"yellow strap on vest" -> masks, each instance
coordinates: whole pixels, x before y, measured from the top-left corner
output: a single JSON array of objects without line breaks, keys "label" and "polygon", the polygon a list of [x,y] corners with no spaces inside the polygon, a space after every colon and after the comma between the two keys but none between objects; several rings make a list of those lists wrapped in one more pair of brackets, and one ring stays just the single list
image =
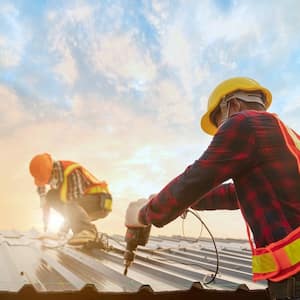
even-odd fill
[{"label": "yellow strap on vest", "polygon": [[75,169],[81,166],[78,164],[70,164],[64,171],[64,178],[60,191],[60,196],[62,201],[65,202],[67,201],[67,178],[70,173]]},{"label": "yellow strap on vest", "polygon": [[267,273],[276,271],[277,267],[275,260],[272,254],[273,253],[263,253],[265,254],[255,255],[252,258],[252,269],[253,273]]},{"label": "yellow strap on vest", "polygon": [[284,247],[285,252],[287,255],[291,263],[291,265],[294,265],[300,262],[300,239],[298,239],[296,240]]},{"label": "yellow strap on vest", "polygon": [[105,193],[109,193],[107,186],[103,184],[101,186],[101,182],[99,185],[96,185],[91,187],[87,189],[86,193],[89,194],[94,194]]},{"label": "yellow strap on vest", "polygon": [[106,198],[104,204],[104,209],[110,211],[112,211],[112,199],[108,198]]}]

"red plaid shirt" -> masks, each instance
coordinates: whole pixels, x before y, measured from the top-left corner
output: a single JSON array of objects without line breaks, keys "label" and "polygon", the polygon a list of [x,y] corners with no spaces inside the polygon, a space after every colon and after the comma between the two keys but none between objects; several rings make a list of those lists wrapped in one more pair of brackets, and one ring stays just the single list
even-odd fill
[{"label": "red plaid shirt", "polygon": [[[275,116],[269,113],[247,110],[234,115],[221,126],[208,148],[199,159],[192,164],[180,175],[171,181],[162,191],[140,210],[139,217],[140,222],[144,224],[153,224],[160,227],[172,221],[180,215],[189,207],[199,210],[232,209],[240,208],[244,217],[251,229],[257,247],[263,247],[284,237],[300,225],[300,177],[296,158],[288,148]],[[230,179],[234,180],[233,183],[223,183]],[[300,148],[297,156],[300,160]]]}]

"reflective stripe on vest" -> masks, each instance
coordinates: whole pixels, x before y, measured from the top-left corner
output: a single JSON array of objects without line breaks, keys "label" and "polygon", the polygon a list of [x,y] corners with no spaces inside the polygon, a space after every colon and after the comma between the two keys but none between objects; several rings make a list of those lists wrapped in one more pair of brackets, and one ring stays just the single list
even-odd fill
[{"label": "reflective stripe on vest", "polygon": [[[287,146],[290,151],[295,158],[297,162],[299,174],[300,172],[300,137],[291,129],[287,127],[277,118],[276,117],[279,126],[283,135]],[[292,140],[292,143],[290,143],[289,138]]]},{"label": "reflective stripe on vest", "polygon": [[[67,202],[67,194],[68,190],[67,183],[67,179],[71,172],[76,169],[80,168],[85,176],[86,177],[92,182],[92,185],[88,187],[85,191],[85,194],[97,194],[101,193],[110,194],[106,182],[102,181],[98,181],[96,177],[94,176],[84,168],[78,164],[74,163],[67,166],[64,171],[64,179],[62,185],[60,189],[60,197],[63,202]],[[106,198],[104,204],[104,208],[107,210],[111,211],[112,209],[112,199],[110,198]]]},{"label": "reflective stripe on vest", "polygon": [[269,279],[273,281],[279,281],[289,277],[294,274],[298,273],[300,270],[300,227],[290,233],[287,237],[264,248],[258,248],[254,250],[252,265],[253,269],[253,279],[255,280]]}]

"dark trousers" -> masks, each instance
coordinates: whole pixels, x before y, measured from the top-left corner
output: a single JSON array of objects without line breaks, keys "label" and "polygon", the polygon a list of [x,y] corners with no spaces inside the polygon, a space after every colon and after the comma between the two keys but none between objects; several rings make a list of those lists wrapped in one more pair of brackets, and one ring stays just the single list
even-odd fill
[{"label": "dark trousers", "polygon": [[97,194],[93,195],[85,195],[82,197],[75,200],[63,202],[60,198],[59,190],[50,189],[47,194],[46,199],[47,203],[55,210],[63,216],[66,222],[72,230],[74,234],[86,229],[87,230],[95,230],[95,225],[91,221],[106,217],[109,212],[103,210],[103,206],[102,202],[101,195]]},{"label": "dark trousers", "polygon": [[293,300],[300,299],[300,273],[297,274],[289,278],[279,282],[276,282],[268,281],[268,289],[272,300],[295,299]]}]

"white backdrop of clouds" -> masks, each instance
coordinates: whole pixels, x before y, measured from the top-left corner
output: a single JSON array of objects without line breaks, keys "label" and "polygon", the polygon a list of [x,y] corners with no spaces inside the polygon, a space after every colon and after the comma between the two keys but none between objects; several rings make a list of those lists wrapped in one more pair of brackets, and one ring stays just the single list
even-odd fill
[{"label": "white backdrop of clouds", "polygon": [[[0,223],[0,228],[27,228],[40,226],[40,219],[37,196],[28,169],[28,163],[34,154],[46,151],[53,154],[54,158],[75,160],[83,164],[97,176],[109,182],[114,198],[114,211],[109,217],[99,223],[99,228],[111,233],[124,233],[123,218],[129,201],[157,192],[170,180],[201,155],[211,138],[200,131],[199,118],[205,110],[208,95],[218,82],[232,76],[248,76],[256,79],[272,91],[274,99],[271,109],[296,130],[300,131],[300,105],[299,88],[300,42],[298,35],[300,30],[300,2],[296,0],[280,1],[257,0],[251,1],[220,0],[192,1],[167,0],[123,1],[66,1],[59,3],[55,1],[12,1],[1,1],[0,8],[0,111],[2,116],[0,126],[2,155],[0,159],[2,187],[0,193],[0,206],[3,213]],[[245,237],[243,221],[239,212],[201,212],[215,234],[224,237]],[[159,234],[181,234],[180,220],[176,220],[162,229],[153,229]],[[192,220],[187,220],[185,227],[186,235],[198,235],[200,226]]]}]

